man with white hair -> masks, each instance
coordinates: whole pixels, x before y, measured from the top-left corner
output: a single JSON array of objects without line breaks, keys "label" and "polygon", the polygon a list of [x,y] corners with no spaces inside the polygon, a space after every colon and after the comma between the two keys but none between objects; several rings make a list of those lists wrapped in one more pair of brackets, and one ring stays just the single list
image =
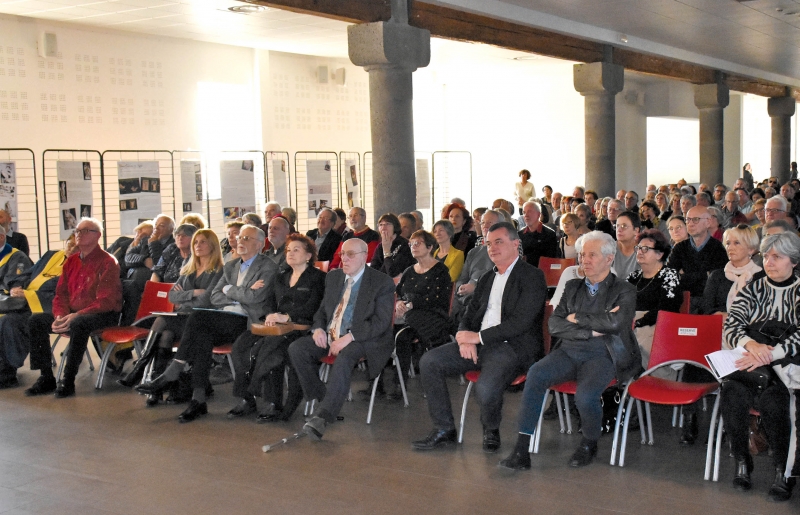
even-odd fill
[{"label": "man with white hair", "polygon": [[[122,306],[122,288],[117,260],[98,245],[102,234],[102,224],[94,218],[82,218],[74,231],[78,251],[70,256],[63,264],[61,277],[57,285],[51,313],[36,313],[27,320],[30,346],[30,368],[41,372],[39,379],[24,393],[29,396],[40,395],[55,392],[55,398],[65,398],[75,394],[75,378],[87,347],[90,335],[94,330],[116,325]],[[58,385],[52,372],[50,338],[50,333],[65,334],[69,336],[69,345],[64,357],[66,361],[63,379]]]},{"label": "man with white hair", "polygon": [[24,253],[28,257],[30,253],[28,240],[26,235],[12,230],[11,225],[12,220],[8,211],[4,210],[0,210],[0,225],[5,229],[6,241],[12,247],[17,249]]},{"label": "man with white hair", "polygon": [[581,467],[590,464],[597,452],[597,442],[601,434],[602,412],[601,395],[614,377],[621,383],[633,377],[641,368],[641,355],[632,327],[636,306],[636,288],[625,280],[610,273],[616,250],[615,241],[608,235],[597,230],[582,237],[581,262],[586,279],[573,279],[567,283],[564,293],[549,322],[550,335],[560,338],[561,344],[528,370],[519,416],[519,435],[515,448],[509,456],[500,462],[501,467],[516,470],[528,470],[531,466],[529,445],[537,425],[544,397],[549,387],[570,380],[578,382],[574,401],[581,416],[583,439],[568,464],[573,467]]}]

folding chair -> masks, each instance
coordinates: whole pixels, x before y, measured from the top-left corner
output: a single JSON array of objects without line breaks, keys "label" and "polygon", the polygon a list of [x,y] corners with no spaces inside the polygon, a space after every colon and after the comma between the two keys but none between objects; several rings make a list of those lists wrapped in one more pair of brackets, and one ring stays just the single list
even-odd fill
[{"label": "folding chair", "polygon": [[[627,399],[628,403],[626,413],[630,413],[634,401],[645,403],[646,420],[640,419],[643,444],[653,445],[654,441],[650,408],[650,403],[666,405],[690,405],[710,394],[719,392],[719,382],[701,383],[685,383],[651,376],[654,370],[677,363],[689,364],[711,371],[705,364],[705,355],[720,349],[722,340],[722,317],[718,315],[691,315],[661,311],[658,315],[648,369],[637,379],[626,386],[618,410],[610,463],[615,466],[617,448],[623,419],[623,409]],[[705,480],[709,479],[716,424],[718,416],[720,398],[718,394],[713,408],[709,430],[705,474]],[[618,466],[624,466],[628,426],[630,418],[625,416]],[[645,441],[645,424],[648,433]]]},{"label": "folding chair", "polygon": [[573,258],[564,259],[558,258],[540,257],[539,261],[538,268],[542,270],[545,276],[546,284],[548,288],[553,288],[557,287],[560,278],[564,270],[568,267],[576,265],[576,260]]},{"label": "folding chair", "polygon": [[[136,319],[131,326],[117,327],[111,327],[95,331],[92,335],[92,340],[101,358],[100,367],[95,386],[96,390],[102,388],[107,363],[118,345],[133,343],[138,356],[142,356],[143,348],[139,343],[150,336],[149,328],[137,327],[141,322],[154,316],[153,312],[172,312],[174,308],[173,304],[168,300],[168,293],[174,283],[158,283],[147,280],[141,301],[136,315]],[[104,351],[101,351],[101,344],[102,340],[108,343]]]},{"label": "folding chair", "polygon": [[316,261],[314,264],[315,267],[320,270],[327,273],[329,271],[330,261]]}]

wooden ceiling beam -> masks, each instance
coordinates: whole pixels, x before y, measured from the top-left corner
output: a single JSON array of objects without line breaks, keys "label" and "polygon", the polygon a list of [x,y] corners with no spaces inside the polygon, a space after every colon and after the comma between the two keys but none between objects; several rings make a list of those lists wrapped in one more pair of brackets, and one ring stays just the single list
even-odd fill
[{"label": "wooden ceiling beam", "polygon": [[[411,4],[409,19],[411,25],[429,30],[433,36],[460,41],[484,43],[508,49],[578,62],[598,62],[603,60],[606,44],[459,10],[448,7],[409,0]],[[391,15],[390,0],[247,0],[252,3],[300,13],[321,16],[352,23],[387,21]],[[613,62],[631,71],[698,84],[714,83],[717,79],[718,71],[711,68],[674,59],[644,53],[625,48],[614,47]],[[800,101],[800,91],[777,83],[756,78],[733,74],[725,76],[724,81],[731,90],[768,97],[790,95]]]}]

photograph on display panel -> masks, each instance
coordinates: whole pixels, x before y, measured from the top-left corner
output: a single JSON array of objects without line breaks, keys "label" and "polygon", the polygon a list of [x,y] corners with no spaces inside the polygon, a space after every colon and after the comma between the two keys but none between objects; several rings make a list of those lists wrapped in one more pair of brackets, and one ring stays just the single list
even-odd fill
[{"label": "photograph on display panel", "polygon": [[66,240],[77,225],[78,219],[87,206],[90,214],[92,213],[93,197],[91,172],[87,180],[85,173],[84,161],[58,161],[56,166],[57,176],[59,207],[59,236],[60,240]]},{"label": "photograph on display panel", "polygon": [[322,208],[334,206],[332,197],[331,170],[330,160],[307,160],[306,165],[308,188],[308,218],[316,218]]},{"label": "photograph on display panel", "polygon": [[345,178],[347,195],[348,208],[357,207],[361,207],[360,191],[358,185],[359,185],[358,178],[359,171],[358,166],[358,161],[350,159],[345,160],[345,167],[348,172],[345,174]]},{"label": "photograph on display panel", "polygon": [[248,212],[255,212],[256,208],[255,187],[255,177],[252,160],[236,161],[220,161],[221,202],[223,210],[223,217],[226,222],[235,220]]},{"label": "photograph on display panel", "polygon": [[15,162],[0,162],[0,207],[9,213],[12,221],[12,230],[17,230],[17,187],[16,180],[17,178]]},{"label": "photograph on display panel", "polygon": [[134,229],[139,223],[140,219],[150,220],[162,212],[161,200],[159,163],[155,161],[117,161],[120,193],[120,230],[122,234],[127,235],[133,234]]},{"label": "photograph on display panel", "polygon": [[[181,174],[181,187],[183,211],[185,213],[196,211],[201,213],[202,209],[203,191],[201,165],[199,161],[193,160],[182,160],[180,164]],[[193,209],[195,201],[197,208]]]},{"label": "photograph on display panel", "polygon": [[273,178],[275,190],[271,198],[282,206],[289,206],[289,187],[288,174],[286,170],[286,164],[285,160],[273,159],[272,162]]}]

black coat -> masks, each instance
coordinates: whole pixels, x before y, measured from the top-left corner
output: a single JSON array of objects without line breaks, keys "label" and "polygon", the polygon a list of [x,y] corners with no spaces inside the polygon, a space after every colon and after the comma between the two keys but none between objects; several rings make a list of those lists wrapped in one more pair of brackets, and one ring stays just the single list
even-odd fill
[{"label": "black coat", "polygon": [[[331,229],[326,236],[322,244],[317,252],[317,261],[331,261],[338,246],[342,240],[342,236],[332,229]],[[319,229],[312,229],[305,234],[313,241],[315,241],[319,233]]]}]

